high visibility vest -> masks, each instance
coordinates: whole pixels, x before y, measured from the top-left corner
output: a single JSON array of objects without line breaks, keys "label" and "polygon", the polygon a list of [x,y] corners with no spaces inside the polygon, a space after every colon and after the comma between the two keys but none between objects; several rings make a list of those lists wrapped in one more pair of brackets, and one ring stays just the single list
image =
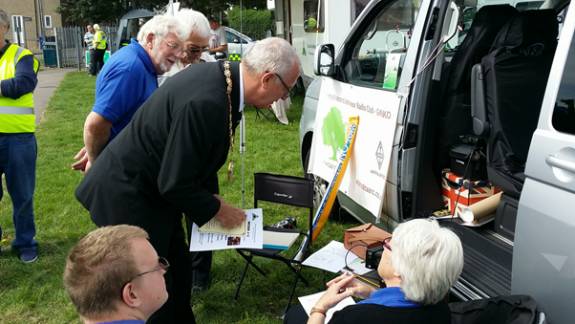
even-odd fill
[{"label": "high visibility vest", "polygon": [[[20,98],[16,99],[0,96],[0,133],[31,133],[35,131],[35,119],[33,93],[31,92],[21,96]],[[4,54],[0,59],[0,80],[7,80],[15,77],[16,65],[22,57],[29,55],[33,55],[31,51],[11,43]],[[34,71],[37,73],[39,66],[38,62],[34,57]]]},{"label": "high visibility vest", "polygon": [[108,48],[107,47],[106,34],[102,31],[100,30],[95,33],[93,41],[95,45],[97,42],[98,44],[94,46],[96,47],[95,48],[100,50]]}]

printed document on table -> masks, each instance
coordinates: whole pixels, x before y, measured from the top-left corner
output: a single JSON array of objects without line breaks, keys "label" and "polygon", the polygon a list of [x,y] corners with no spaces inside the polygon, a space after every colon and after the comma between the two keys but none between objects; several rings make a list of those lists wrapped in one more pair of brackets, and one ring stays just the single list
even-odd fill
[{"label": "printed document on table", "polygon": [[191,230],[190,247],[190,251],[203,251],[246,248],[247,249],[261,249],[263,245],[263,213],[261,208],[245,210],[246,216],[246,233],[243,235],[212,233],[204,233],[199,231],[199,227],[194,223]]},{"label": "printed document on table", "polygon": [[335,273],[336,273],[345,268],[346,262],[345,263],[346,254],[348,258],[348,262],[356,258],[355,254],[351,252],[348,254],[342,242],[332,241],[331,242],[310,256],[302,263],[303,265],[317,268]]},{"label": "printed document on table", "polygon": [[[324,291],[310,295],[304,296],[298,298],[303,307],[309,317],[312,308],[326,291]],[[356,304],[352,297],[347,297],[331,308],[326,312],[325,323],[328,323],[335,312],[340,310],[350,305]]]}]

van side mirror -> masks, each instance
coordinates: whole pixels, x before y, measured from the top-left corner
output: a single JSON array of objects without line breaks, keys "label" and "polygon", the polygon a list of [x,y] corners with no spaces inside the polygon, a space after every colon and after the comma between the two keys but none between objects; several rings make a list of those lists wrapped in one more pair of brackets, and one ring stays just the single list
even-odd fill
[{"label": "van side mirror", "polygon": [[314,72],[316,75],[331,76],[335,75],[334,59],[335,53],[335,49],[333,44],[322,44],[316,48],[314,55]]}]

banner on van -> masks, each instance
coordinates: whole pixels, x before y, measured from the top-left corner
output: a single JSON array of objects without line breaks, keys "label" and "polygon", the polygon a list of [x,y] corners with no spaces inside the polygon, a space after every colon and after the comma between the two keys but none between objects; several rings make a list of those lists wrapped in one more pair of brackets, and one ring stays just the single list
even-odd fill
[{"label": "banner on van", "polygon": [[338,163],[337,159],[344,148],[347,124],[351,116],[359,116],[362,125],[358,129],[355,144],[352,150],[350,162],[339,189],[357,203],[372,213],[375,217],[379,217],[385,192],[385,187],[397,122],[397,117],[400,98],[393,92],[354,86],[327,78],[323,78],[316,115],[313,138],[308,171],[328,181],[332,179],[336,171]]}]

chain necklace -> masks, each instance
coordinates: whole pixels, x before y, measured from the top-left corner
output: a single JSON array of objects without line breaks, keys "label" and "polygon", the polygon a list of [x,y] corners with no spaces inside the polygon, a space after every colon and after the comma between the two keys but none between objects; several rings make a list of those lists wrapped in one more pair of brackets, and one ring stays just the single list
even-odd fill
[{"label": "chain necklace", "polygon": [[224,74],[227,86],[226,93],[227,93],[228,101],[229,128],[229,142],[230,142],[228,154],[229,158],[228,169],[228,181],[231,181],[233,178],[234,166],[234,162],[232,156],[234,144],[233,128],[231,95],[232,89],[232,80],[231,75],[230,65],[229,61],[225,61],[223,65],[224,67]]}]

